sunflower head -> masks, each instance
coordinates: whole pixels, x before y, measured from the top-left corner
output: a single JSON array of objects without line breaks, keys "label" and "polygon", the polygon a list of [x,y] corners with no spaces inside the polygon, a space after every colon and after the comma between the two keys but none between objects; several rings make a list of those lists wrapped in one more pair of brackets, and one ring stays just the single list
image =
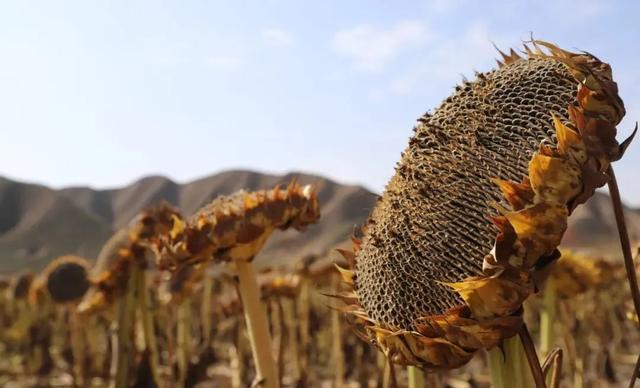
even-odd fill
[{"label": "sunflower head", "polygon": [[550,267],[560,256],[557,247],[567,227],[567,217],[576,206],[588,199],[596,188],[606,183],[609,163],[621,157],[630,139],[620,144],[615,139],[616,125],[625,113],[609,66],[588,53],[570,53],[546,42],[534,41],[519,55],[514,51],[503,55],[498,68],[462,85],[434,111],[420,118],[393,176],[367,222],[361,239],[354,239],[353,252],[342,252],[349,268],[339,270],[350,291],[342,296],[347,305],[344,309],[359,335],[379,347],[395,362],[437,369],[455,368],[467,362],[478,349],[493,347],[517,332],[522,322],[522,301],[539,289]]},{"label": "sunflower head", "polygon": [[290,273],[285,273],[271,272],[261,275],[259,278],[259,283],[263,297],[271,297],[269,296],[280,297],[295,298],[298,294],[300,290],[300,285],[301,279],[299,275]]},{"label": "sunflower head", "polygon": [[179,217],[179,212],[165,202],[155,207],[143,211],[139,214],[124,228],[116,232],[105,244],[99,253],[95,264],[91,269],[91,281],[92,285],[78,307],[79,312],[88,313],[99,310],[110,305],[126,288],[132,264],[144,269],[149,265],[149,253],[154,250],[160,237],[169,233],[174,217]]},{"label": "sunflower head", "polygon": [[568,250],[563,250],[561,258],[552,268],[548,281],[561,298],[570,298],[588,291],[607,288],[616,280],[620,277],[622,268],[609,261]]},{"label": "sunflower head", "polygon": [[80,300],[84,295],[90,285],[88,277],[89,264],[85,259],[75,256],[63,256],[53,261],[45,270],[43,274],[46,281],[46,288],[53,301],[57,303],[71,303]]},{"label": "sunflower head", "polygon": [[191,265],[210,260],[229,262],[237,260],[252,260],[274,230],[293,228],[300,230],[319,219],[319,208],[317,196],[312,186],[301,186],[293,182],[284,189],[277,187],[273,190],[252,192],[240,191],[228,196],[218,197],[184,222],[180,217],[173,217],[172,229],[165,237],[159,250],[158,267],[174,271],[181,266]]}]

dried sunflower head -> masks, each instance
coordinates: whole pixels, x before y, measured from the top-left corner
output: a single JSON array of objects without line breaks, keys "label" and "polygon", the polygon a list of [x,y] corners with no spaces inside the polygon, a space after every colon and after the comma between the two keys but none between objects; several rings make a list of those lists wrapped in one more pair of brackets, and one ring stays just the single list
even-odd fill
[{"label": "dried sunflower head", "polygon": [[262,296],[267,298],[272,296],[277,297],[295,298],[298,294],[300,290],[300,285],[301,279],[298,274],[277,272],[271,272],[260,275],[259,282]]},{"label": "dried sunflower head", "polygon": [[172,207],[164,203],[143,211],[132,220],[128,226],[116,232],[105,244],[99,253],[90,275],[92,285],[79,305],[78,310],[83,313],[89,313],[109,306],[126,287],[131,265],[137,265],[145,269],[148,264],[148,253],[155,247],[160,236],[167,234],[171,227],[174,217],[179,217],[179,213]]},{"label": "dried sunflower head", "polygon": [[600,258],[592,257],[569,250],[562,250],[561,260],[556,263],[551,270],[548,282],[554,288],[558,295],[564,298],[570,298],[588,291],[593,290],[606,288],[612,284],[622,273],[623,269],[611,262]]},{"label": "dried sunflower head", "polygon": [[317,196],[312,186],[301,186],[293,182],[284,189],[277,187],[273,190],[249,192],[240,191],[228,196],[219,197],[203,208],[185,222],[179,217],[173,217],[173,228],[162,243],[159,252],[158,264],[160,268],[174,270],[182,266],[191,265],[210,260],[215,260],[228,262],[238,260],[250,261],[260,250],[273,231],[277,229],[285,230],[291,227],[300,230],[319,219],[319,208]]},{"label": "dried sunflower head", "polygon": [[49,264],[45,269],[42,276],[45,280],[45,286],[52,300],[57,303],[70,303],[75,302],[82,298],[90,285],[88,277],[89,264],[85,259],[75,256],[62,256]]},{"label": "dried sunflower head", "polygon": [[344,308],[361,337],[376,344],[395,362],[431,368],[456,368],[467,362],[478,349],[495,347],[502,339],[515,335],[522,321],[520,312],[523,300],[539,288],[547,269],[560,256],[557,247],[566,228],[567,217],[574,208],[592,195],[595,188],[606,183],[609,163],[620,158],[630,139],[619,145],[616,139],[616,126],[625,112],[609,67],[589,53],[574,54],[542,41],[534,41],[523,57],[511,51],[494,71],[477,75],[475,80],[463,84],[432,113],[421,117],[392,178],[366,224],[362,240],[355,240],[354,252],[343,252],[350,268],[340,270],[352,292],[342,295],[348,305]]}]

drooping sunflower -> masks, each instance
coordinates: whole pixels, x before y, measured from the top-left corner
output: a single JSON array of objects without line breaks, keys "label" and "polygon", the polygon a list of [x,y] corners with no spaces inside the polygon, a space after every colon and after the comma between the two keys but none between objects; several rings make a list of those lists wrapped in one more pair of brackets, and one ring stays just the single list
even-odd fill
[{"label": "drooping sunflower", "polygon": [[365,225],[361,239],[355,239],[353,252],[342,252],[350,266],[340,271],[350,290],[341,295],[351,322],[361,337],[375,344],[396,363],[435,369],[451,369],[465,364],[479,349],[496,347],[503,339],[516,335],[522,324],[521,306],[524,300],[539,289],[550,267],[560,256],[557,247],[566,229],[568,215],[608,180],[607,170],[611,162],[620,159],[631,138],[620,144],[615,140],[617,126],[625,112],[610,66],[589,53],[570,53],[544,41],[531,41],[521,57],[512,49],[492,72],[477,74],[475,80],[463,84],[434,111],[421,117],[388,185]]},{"label": "drooping sunflower", "polygon": [[275,230],[285,230],[291,228],[302,230],[319,219],[320,215],[318,199],[314,188],[309,185],[303,187],[293,181],[284,189],[277,187],[271,190],[248,192],[242,190],[228,196],[220,196],[204,207],[186,221],[177,215],[173,217],[173,227],[169,233],[160,236],[160,240],[156,247],[158,268],[168,270],[176,277],[196,272],[189,267],[199,267],[209,261],[230,263],[234,267],[238,281],[237,289],[241,297],[257,374],[256,381],[262,381],[263,386],[268,388],[280,386],[278,372],[271,353],[271,343],[265,310],[260,303],[260,291],[255,271],[251,263]]},{"label": "drooping sunflower", "polygon": [[285,230],[291,228],[302,230],[308,225],[316,222],[319,217],[319,208],[317,196],[312,186],[302,186],[292,181],[284,190],[278,186],[274,189],[249,192],[242,190],[227,196],[220,196],[204,207],[186,221],[177,216],[173,216],[173,229],[163,237],[164,241],[158,249],[158,267],[174,272],[185,266],[196,265],[203,262],[214,260],[220,262],[252,261],[254,257],[262,248],[270,235],[277,229]]},{"label": "drooping sunflower", "polygon": [[98,256],[94,265],[90,270],[91,285],[78,307],[80,313],[91,313],[112,305],[115,300],[127,291],[127,286],[133,266],[144,269],[148,266],[151,247],[160,235],[167,234],[172,224],[172,218],[180,214],[168,204],[161,204],[154,208],[147,209],[141,212],[124,228],[119,230],[105,243]]}]

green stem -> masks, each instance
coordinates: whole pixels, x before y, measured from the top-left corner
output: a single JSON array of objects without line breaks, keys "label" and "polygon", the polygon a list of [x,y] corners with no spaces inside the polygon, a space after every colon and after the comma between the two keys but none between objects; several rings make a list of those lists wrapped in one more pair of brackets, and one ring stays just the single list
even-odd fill
[{"label": "green stem", "polygon": [[528,362],[522,345],[518,336],[514,336],[503,341],[502,348],[496,347],[488,351],[492,388],[510,388],[514,387],[529,388],[533,388],[534,384]]},{"label": "green stem", "polygon": [[391,368],[386,356],[384,356],[384,363],[382,376],[382,388],[391,388]]},{"label": "green stem", "polygon": [[424,374],[423,370],[417,367],[413,366],[407,366],[408,384],[408,388],[425,388],[425,383]]},{"label": "green stem", "polygon": [[550,352],[554,345],[555,339],[554,324],[557,318],[557,309],[556,304],[557,294],[553,283],[549,280],[543,294],[542,308],[540,314],[540,349],[541,357],[544,358]]}]

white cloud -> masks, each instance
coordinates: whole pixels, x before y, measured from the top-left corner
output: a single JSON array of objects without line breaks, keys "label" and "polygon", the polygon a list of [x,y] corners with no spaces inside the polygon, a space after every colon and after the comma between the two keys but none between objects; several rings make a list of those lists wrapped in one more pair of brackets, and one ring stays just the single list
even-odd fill
[{"label": "white cloud", "polygon": [[276,47],[285,48],[291,47],[295,44],[295,40],[293,36],[289,32],[282,29],[276,28],[269,28],[262,31],[262,36],[265,41],[269,44]]},{"label": "white cloud", "polygon": [[338,53],[351,59],[355,68],[361,70],[373,72],[380,72],[403,51],[415,45],[431,40],[433,35],[422,23],[411,21],[404,21],[388,29],[381,29],[368,25],[362,25],[349,29],[340,31],[335,34],[333,41],[333,47]]},{"label": "white cloud", "polygon": [[228,70],[234,70],[239,68],[244,65],[244,61],[241,57],[232,55],[213,55],[206,58],[206,63],[209,67],[217,69]]}]

